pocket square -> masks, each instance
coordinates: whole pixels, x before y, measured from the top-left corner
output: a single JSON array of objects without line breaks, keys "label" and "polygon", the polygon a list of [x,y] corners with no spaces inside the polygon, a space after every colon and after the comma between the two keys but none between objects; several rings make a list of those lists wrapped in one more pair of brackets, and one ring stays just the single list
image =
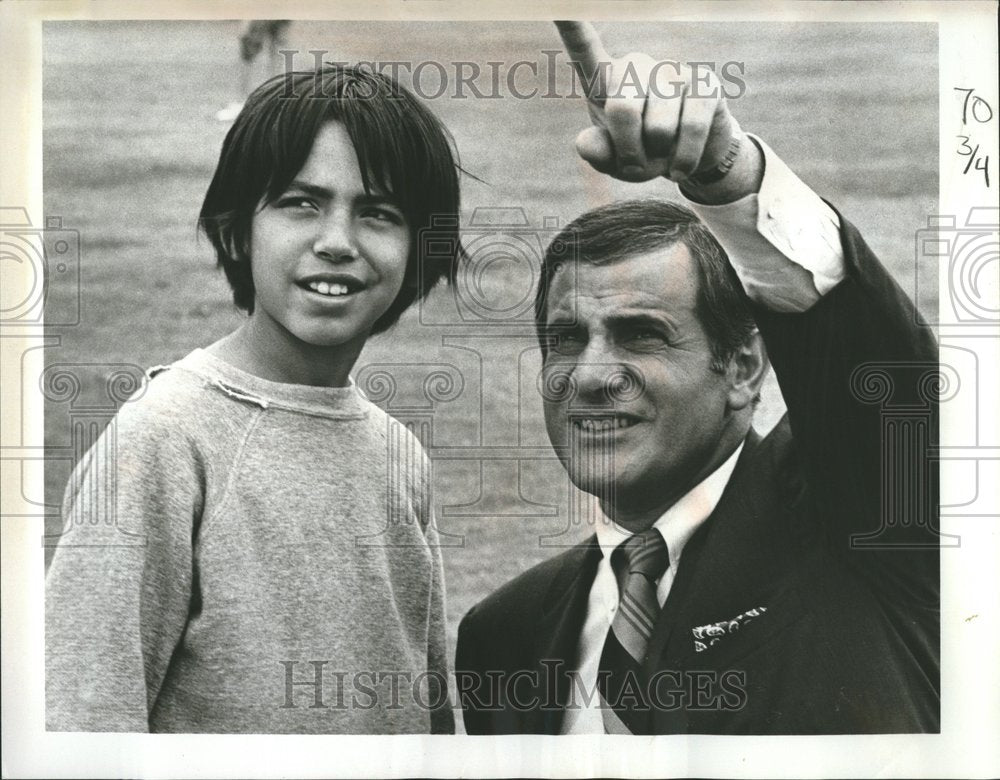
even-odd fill
[{"label": "pocket square", "polygon": [[760,606],[748,610],[730,619],[695,627],[691,629],[694,640],[694,648],[696,652],[701,652],[716,644],[727,635],[737,632],[741,627],[767,611],[766,607]]}]

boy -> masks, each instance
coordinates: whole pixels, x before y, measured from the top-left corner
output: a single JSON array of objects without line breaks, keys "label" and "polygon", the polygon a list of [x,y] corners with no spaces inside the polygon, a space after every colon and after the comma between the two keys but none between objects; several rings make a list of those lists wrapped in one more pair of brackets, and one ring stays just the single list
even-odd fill
[{"label": "boy", "polygon": [[[442,278],[451,278],[462,252],[456,226],[450,235],[453,257],[421,257],[418,234],[435,216],[459,214],[458,168],[442,124],[394,81],[361,68],[333,67],[274,78],[255,91],[227,135],[200,220],[247,320],[232,334],[152,375],[143,395],[125,405],[100,442],[81,460],[67,490],[63,517],[74,526],[74,545],[59,547],[46,578],[48,729],[180,732],[343,733],[450,732],[441,558],[430,509],[426,459],[415,439],[359,393],[348,375],[369,335],[385,330]],[[104,459],[110,443],[118,464],[109,480]]]}]

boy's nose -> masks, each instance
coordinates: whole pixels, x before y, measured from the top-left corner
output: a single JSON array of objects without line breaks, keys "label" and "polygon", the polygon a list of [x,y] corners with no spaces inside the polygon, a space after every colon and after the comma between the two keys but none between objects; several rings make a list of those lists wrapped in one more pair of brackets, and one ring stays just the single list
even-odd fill
[{"label": "boy's nose", "polygon": [[313,249],[316,255],[331,262],[341,262],[355,259],[360,255],[355,245],[350,216],[335,214],[324,220],[314,242]]}]

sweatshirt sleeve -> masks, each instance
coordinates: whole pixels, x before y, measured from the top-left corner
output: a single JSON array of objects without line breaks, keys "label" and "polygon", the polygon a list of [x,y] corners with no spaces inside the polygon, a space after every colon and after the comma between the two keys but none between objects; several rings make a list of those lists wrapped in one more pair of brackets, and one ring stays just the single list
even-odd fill
[{"label": "sweatshirt sleeve", "polygon": [[449,670],[446,631],[446,619],[443,564],[440,543],[433,515],[425,531],[432,558],[432,580],[428,636],[428,669],[431,688],[429,692],[428,701],[441,704],[431,710],[431,734],[454,734],[455,724],[448,688]]},{"label": "sweatshirt sleeve", "polygon": [[203,505],[204,477],[193,444],[164,416],[126,405],[74,469],[63,502],[63,530],[46,579],[46,724],[53,731],[148,731],[148,721],[170,661],[186,625],[192,593],[192,538]]}]

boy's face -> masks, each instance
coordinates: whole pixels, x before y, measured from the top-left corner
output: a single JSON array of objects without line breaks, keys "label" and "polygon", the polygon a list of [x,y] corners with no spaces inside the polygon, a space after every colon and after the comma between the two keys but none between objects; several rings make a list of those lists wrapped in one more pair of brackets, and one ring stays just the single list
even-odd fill
[{"label": "boy's face", "polygon": [[255,317],[261,326],[279,329],[312,347],[361,347],[377,319],[387,310],[402,288],[410,247],[410,229],[404,214],[388,195],[375,192],[366,194],[354,147],[342,123],[331,120],[320,129],[304,167],[281,196],[254,215],[251,231],[251,268],[255,291]]}]

